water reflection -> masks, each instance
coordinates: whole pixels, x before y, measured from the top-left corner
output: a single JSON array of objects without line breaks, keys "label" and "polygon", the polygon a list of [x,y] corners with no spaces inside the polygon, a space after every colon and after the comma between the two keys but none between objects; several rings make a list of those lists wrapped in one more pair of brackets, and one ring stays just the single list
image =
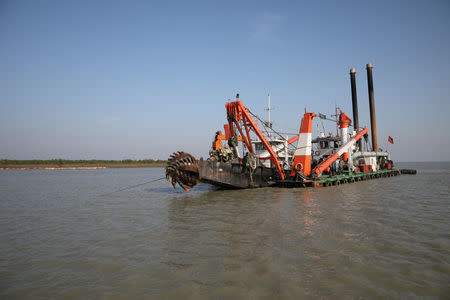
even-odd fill
[{"label": "water reflection", "polygon": [[[279,268],[276,263],[279,258],[282,236],[279,225],[281,221],[280,204],[283,195],[279,195],[273,199],[267,196],[268,190],[251,190],[247,191],[221,191],[207,192],[199,196],[192,196],[176,197],[170,200],[169,211],[169,232],[167,240],[167,264],[176,267],[181,274],[188,274],[192,278],[191,285],[200,285],[204,288],[209,287],[233,287],[238,290],[247,291],[253,290],[255,285],[259,285],[261,280],[268,280],[268,274],[276,274]],[[281,285],[271,283],[268,288],[278,291]]]},{"label": "water reflection", "polygon": [[[315,249],[315,243],[310,241],[319,229],[317,220],[318,208],[314,201],[314,192],[307,189],[258,189],[260,190],[218,191],[211,191],[198,195],[186,195],[169,199],[168,232],[166,240],[167,253],[164,263],[179,276],[191,278],[190,284],[200,289],[216,288],[230,286],[247,291],[262,292],[263,290],[254,291],[255,286],[263,287],[267,285],[267,292],[277,295],[292,280],[299,281],[311,279],[311,271],[314,267],[312,260],[317,260],[321,254],[303,248],[306,244]],[[282,269],[280,265],[289,266]]]}]

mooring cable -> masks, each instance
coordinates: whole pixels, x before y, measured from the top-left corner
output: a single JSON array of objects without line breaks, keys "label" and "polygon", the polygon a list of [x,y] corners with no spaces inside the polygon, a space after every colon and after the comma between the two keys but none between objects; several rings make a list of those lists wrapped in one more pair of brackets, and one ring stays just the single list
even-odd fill
[{"label": "mooring cable", "polygon": [[146,182],[131,186],[125,187],[115,191],[109,193],[98,195],[98,197],[110,195],[118,192],[130,189],[147,184],[161,180],[166,178],[167,177],[162,177],[160,178]]}]

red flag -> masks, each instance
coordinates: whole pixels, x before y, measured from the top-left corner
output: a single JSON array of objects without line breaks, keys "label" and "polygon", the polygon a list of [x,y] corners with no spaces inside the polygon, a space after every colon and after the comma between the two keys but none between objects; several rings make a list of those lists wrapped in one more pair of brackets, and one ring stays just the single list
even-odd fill
[{"label": "red flag", "polygon": [[391,144],[394,144],[394,141],[392,137],[390,136],[389,135],[388,140]]}]

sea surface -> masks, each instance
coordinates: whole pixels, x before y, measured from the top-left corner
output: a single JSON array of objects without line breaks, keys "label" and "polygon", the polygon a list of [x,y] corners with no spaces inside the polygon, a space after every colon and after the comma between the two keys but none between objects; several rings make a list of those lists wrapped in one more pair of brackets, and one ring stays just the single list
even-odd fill
[{"label": "sea surface", "polygon": [[317,299],[433,298],[450,299],[450,163],[402,163],[400,167],[417,169],[419,174],[377,179],[332,187],[299,189],[268,188],[249,190],[217,190],[205,184],[198,185],[190,192],[174,189],[165,179],[107,195],[115,190],[164,177],[164,168],[83,170],[22,170],[0,171],[0,299]]}]

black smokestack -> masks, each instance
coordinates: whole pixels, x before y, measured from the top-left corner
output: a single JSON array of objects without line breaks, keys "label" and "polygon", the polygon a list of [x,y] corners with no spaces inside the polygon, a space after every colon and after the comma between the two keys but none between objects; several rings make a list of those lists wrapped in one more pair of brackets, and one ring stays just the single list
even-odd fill
[{"label": "black smokestack", "polygon": [[[354,68],[353,67],[350,71],[351,86],[352,98],[353,119],[353,125],[356,132],[359,132],[359,123],[358,110],[357,97],[356,86],[355,73],[356,73]],[[357,147],[360,152],[362,148],[361,145],[361,138],[357,143]]]},{"label": "black smokestack", "polygon": [[374,96],[373,85],[372,68],[373,68],[371,63],[370,63],[366,65],[367,73],[368,85],[369,101],[370,113],[371,127],[372,141],[373,151],[377,152],[378,150],[377,139],[376,122],[375,111]]}]

